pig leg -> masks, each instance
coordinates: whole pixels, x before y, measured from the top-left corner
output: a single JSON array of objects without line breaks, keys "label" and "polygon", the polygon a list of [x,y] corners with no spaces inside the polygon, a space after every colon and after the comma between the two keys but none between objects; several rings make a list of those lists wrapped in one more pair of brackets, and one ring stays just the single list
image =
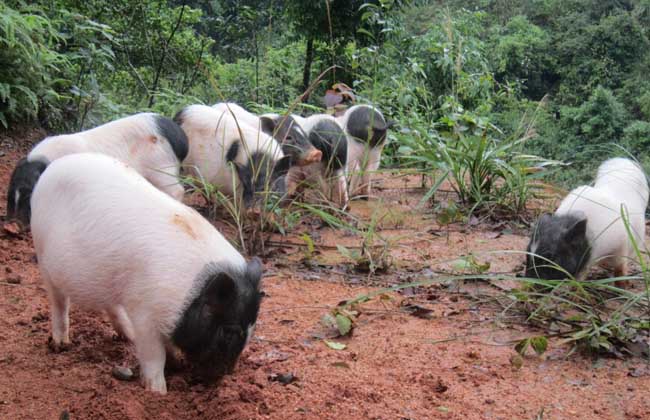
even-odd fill
[{"label": "pig leg", "polygon": [[115,329],[119,337],[127,338],[130,342],[135,342],[135,335],[133,331],[133,326],[123,306],[118,305],[108,311],[111,322]]},{"label": "pig leg", "polygon": [[349,162],[349,167],[347,173],[348,178],[349,188],[350,195],[355,196],[358,188],[361,181],[361,168],[358,161]]},{"label": "pig leg", "polygon": [[347,188],[347,184],[345,174],[343,170],[338,170],[340,171],[335,172],[331,181],[332,185],[332,189],[330,199],[334,202],[340,206],[340,208],[344,208],[347,204],[349,199]]},{"label": "pig leg", "polygon": [[135,344],[137,357],[140,365],[142,382],[145,389],[165,395],[167,391],[164,375],[164,371],[166,356],[166,349],[162,338],[160,334],[150,323],[141,321],[135,324]]},{"label": "pig leg", "polygon": [[297,167],[293,166],[289,171],[286,176],[286,189],[288,197],[293,197],[297,193],[302,192],[306,178],[304,171],[301,167]]},{"label": "pig leg", "polygon": [[[626,277],[629,273],[628,266],[628,262],[627,258],[619,256],[613,259],[612,264],[613,264],[615,277]],[[627,289],[632,287],[630,280],[619,280],[614,283],[616,287]]]},{"label": "pig leg", "polygon": [[368,162],[366,167],[361,176],[361,188],[365,190],[365,195],[369,198],[371,195],[371,179],[373,174],[379,169],[380,163],[382,147],[377,147],[379,148],[369,150]]},{"label": "pig leg", "polygon": [[59,352],[66,349],[70,344],[69,329],[69,315],[70,299],[62,294],[59,290],[50,285],[48,288],[49,299],[51,307],[51,320],[52,336],[49,345],[52,350],[56,352]]}]

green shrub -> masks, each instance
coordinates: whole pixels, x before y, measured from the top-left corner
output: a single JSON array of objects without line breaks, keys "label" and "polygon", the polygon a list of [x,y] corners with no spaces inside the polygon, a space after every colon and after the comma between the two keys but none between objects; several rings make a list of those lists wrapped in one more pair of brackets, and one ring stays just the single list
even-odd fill
[{"label": "green shrub", "polygon": [[10,121],[35,119],[43,107],[53,107],[60,100],[60,93],[56,90],[60,82],[56,76],[70,66],[68,58],[55,50],[56,45],[64,41],[63,37],[49,19],[41,14],[39,8],[26,8],[22,11],[14,9],[3,3],[0,6],[0,84],[0,122],[6,129]]}]

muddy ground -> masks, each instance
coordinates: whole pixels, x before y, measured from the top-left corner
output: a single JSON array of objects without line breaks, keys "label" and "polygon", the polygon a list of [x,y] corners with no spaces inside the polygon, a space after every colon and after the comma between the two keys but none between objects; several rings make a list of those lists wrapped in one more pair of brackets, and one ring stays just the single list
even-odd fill
[{"label": "muddy ground", "polygon": [[[525,226],[474,220],[440,227],[430,206],[415,208],[423,195],[418,178],[385,174],[377,181],[377,199],[352,204],[352,213],[368,220],[371,214],[387,214],[380,224],[382,235],[391,238],[389,252],[394,263],[387,273],[372,277],[354,271],[335,245],[358,246],[363,239],[353,233],[303,222],[285,238],[277,235],[265,258],[264,297],[255,337],[244,352],[235,372],[216,387],[197,384],[184,368],[167,371],[168,396],[148,394],[137,382],[121,382],[110,375],[114,365],[137,366],[131,345],[114,339],[113,329],[102,315],[72,309],[71,316],[72,349],[56,355],[48,350],[49,314],[45,291],[41,286],[30,235],[0,231],[0,419],[438,419],[650,419],[649,377],[643,360],[598,358],[567,354],[568,348],[552,341],[548,352],[542,356],[526,356],[521,367],[512,361],[514,340],[539,333],[524,325],[508,328],[498,321],[499,309],[494,305],[478,304],[477,296],[499,293],[499,288],[487,283],[447,284],[387,294],[363,304],[351,337],[332,339],[348,347],[337,351],[324,344],[329,332],[321,323],[321,318],[340,301],[377,290],[383,286],[434,278],[458,266],[454,259],[472,252],[480,263],[490,262],[490,272],[511,273],[521,269],[522,255],[488,252],[526,248]],[[14,164],[26,152],[25,140],[36,140],[43,134],[33,129],[0,137],[0,215],[5,213],[6,186]],[[433,310],[427,318],[416,317],[403,310],[406,302]],[[301,234],[308,233],[316,245],[316,253],[307,256]],[[288,385],[277,379],[289,373],[295,377]],[[443,191],[437,201],[447,201]]]}]

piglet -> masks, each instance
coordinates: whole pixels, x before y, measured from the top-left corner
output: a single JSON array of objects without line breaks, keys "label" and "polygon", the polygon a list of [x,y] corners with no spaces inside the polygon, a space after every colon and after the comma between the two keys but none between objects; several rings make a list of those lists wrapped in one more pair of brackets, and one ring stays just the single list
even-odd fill
[{"label": "piglet", "polygon": [[306,133],[309,141],[316,149],[322,153],[322,159],[318,162],[302,167],[292,167],[287,176],[287,187],[289,194],[302,188],[303,184],[315,184],[328,200],[332,201],[342,208],[348,203],[348,193],[346,179],[346,172],[348,152],[348,142],[345,132],[334,117],[324,114],[318,114],[305,118],[292,115],[293,119],[299,123]]},{"label": "piglet", "polygon": [[170,119],[151,113],[141,113],[110,122],[92,129],[72,134],[47,137],[33,148],[26,158],[19,161],[11,177],[7,197],[7,214],[9,218],[16,218],[27,226],[30,220],[30,199],[34,186],[49,163],[63,156],[75,153],[91,152],[107,154],[128,163],[154,185],[178,200],[182,199],[184,191],[178,180],[181,163],[188,153],[187,137],[181,128]]},{"label": "piglet", "polygon": [[388,129],[392,126],[392,122],[387,122],[382,113],[375,107],[368,105],[355,105],[347,109],[343,115],[336,117],[348,136],[347,168],[350,196],[356,196],[360,195],[366,198],[371,195],[371,176],[379,167],[381,159],[381,154],[386,141]]},{"label": "piglet", "polygon": [[[629,223],[632,234],[639,247],[644,248],[645,228],[645,212],[649,195],[649,189],[644,170],[636,163],[626,158],[615,158],[606,161],[600,165],[594,186],[581,186],[571,191],[564,199],[555,213],[542,215],[534,227],[527,250],[526,276],[547,279],[562,279],[567,277],[566,273],[578,279],[586,278],[589,268],[596,264],[613,269],[616,276],[625,276],[628,272],[628,260],[637,258],[621,215],[622,206],[629,217]],[[563,271],[556,268],[553,263],[559,266]]]},{"label": "piglet", "polygon": [[37,183],[32,196],[32,233],[42,279],[48,294],[51,312],[51,344],[55,350],[70,344],[68,315],[71,302],[86,309],[107,311],[116,327],[134,343],[145,389],[166,394],[164,371],[167,346],[181,350],[206,380],[213,380],[232,369],[254,329],[261,300],[260,285],[262,266],[258,258],[248,262],[213,226],[194,210],[155,188],[131,167],[113,158],[99,154],[72,154],[59,159],[50,164]]},{"label": "piglet", "polygon": [[226,113],[234,118],[240,123],[261,131],[274,138],[281,146],[284,155],[291,157],[292,164],[302,166],[321,161],[321,152],[312,146],[301,126],[297,124],[292,115],[266,114],[258,116],[245,109],[241,106],[235,103],[222,102],[211,106],[222,113]]},{"label": "piglet", "polygon": [[225,194],[233,196],[237,194],[241,195],[246,209],[253,208],[265,192],[274,192],[281,196],[285,194],[286,187],[285,176],[292,164],[291,156],[285,155],[280,145],[273,137],[250,125],[247,119],[235,116],[226,108],[197,105],[189,105],[177,113],[174,119],[187,134],[189,143],[189,153],[185,163],[189,173],[214,186]]}]

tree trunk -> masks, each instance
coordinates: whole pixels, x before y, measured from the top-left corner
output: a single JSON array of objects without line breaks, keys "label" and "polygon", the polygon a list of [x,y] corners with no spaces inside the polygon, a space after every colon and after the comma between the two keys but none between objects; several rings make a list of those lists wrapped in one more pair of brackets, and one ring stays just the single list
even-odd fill
[{"label": "tree trunk", "polygon": [[[311,66],[313,61],[314,49],[313,47],[314,41],[313,37],[310,36],[307,41],[306,51],[305,56],[305,61],[303,73],[303,92],[306,92],[309,87],[310,83]],[[305,97],[303,97],[303,101],[307,99],[309,95],[305,95]]]}]

